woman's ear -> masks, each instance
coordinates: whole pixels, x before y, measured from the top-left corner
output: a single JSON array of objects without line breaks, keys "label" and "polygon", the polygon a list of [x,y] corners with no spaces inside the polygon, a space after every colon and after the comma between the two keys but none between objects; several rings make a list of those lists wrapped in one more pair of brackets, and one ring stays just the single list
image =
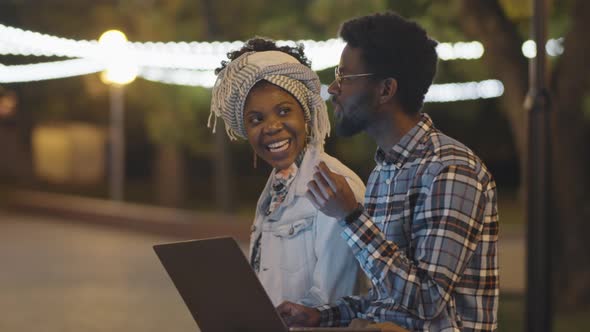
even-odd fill
[{"label": "woman's ear", "polygon": [[380,94],[379,99],[382,104],[390,102],[393,98],[397,92],[398,84],[397,85],[397,80],[393,78],[386,78],[381,81],[380,88]]}]

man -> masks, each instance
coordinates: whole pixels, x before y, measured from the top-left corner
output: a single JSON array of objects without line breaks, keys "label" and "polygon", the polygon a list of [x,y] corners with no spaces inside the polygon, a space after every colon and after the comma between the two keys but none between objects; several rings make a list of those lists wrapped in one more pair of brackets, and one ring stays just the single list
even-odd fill
[{"label": "man", "polygon": [[436,130],[429,116],[420,112],[425,96],[436,72],[436,44],[420,26],[393,13],[389,12],[352,19],[341,26],[340,35],[347,44],[342,53],[335,80],[329,88],[334,106],[337,134],[348,136],[364,131],[377,142],[376,165],[368,180],[364,206],[358,204],[345,180],[321,163],[309,185],[308,196],[325,214],[338,218],[345,227],[343,235],[373,285],[368,295],[360,297],[345,297],[334,304],[311,308],[287,302],[277,308],[288,324],[295,326],[347,326],[351,320],[359,318],[375,322],[391,322],[414,331],[489,331],[497,329],[498,287],[497,243],[498,225],[495,181],[483,163],[470,149]]}]

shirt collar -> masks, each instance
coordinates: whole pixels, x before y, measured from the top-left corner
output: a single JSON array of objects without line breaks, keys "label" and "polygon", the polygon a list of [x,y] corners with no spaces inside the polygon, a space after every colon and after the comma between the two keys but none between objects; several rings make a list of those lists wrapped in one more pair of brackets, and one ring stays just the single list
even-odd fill
[{"label": "shirt collar", "polygon": [[434,127],[432,120],[427,114],[423,113],[421,115],[421,120],[409,131],[402,137],[398,143],[393,146],[390,150],[385,151],[378,146],[375,156],[375,162],[379,165],[387,165],[394,164],[397,168],[401,168],[408,159],[417,146],[423,139]]}]

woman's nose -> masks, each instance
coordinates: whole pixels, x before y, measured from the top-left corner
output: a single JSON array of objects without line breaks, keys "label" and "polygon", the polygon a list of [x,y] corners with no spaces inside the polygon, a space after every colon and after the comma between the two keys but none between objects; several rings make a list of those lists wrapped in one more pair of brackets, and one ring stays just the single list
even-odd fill
[{"label": "woman's nose", "polygon": [[277,119],[269,119],[269,121],[267,125],[265,127],[265,133],[268,134],[273,134],[280,131],[283,127],[283,126],[282,122]]}]

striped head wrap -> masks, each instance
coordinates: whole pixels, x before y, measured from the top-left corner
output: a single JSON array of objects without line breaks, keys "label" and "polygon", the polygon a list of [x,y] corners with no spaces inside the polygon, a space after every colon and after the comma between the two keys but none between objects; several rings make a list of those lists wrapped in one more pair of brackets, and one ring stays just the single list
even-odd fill
[{"label": "striped head wrap", "polygon": [[309,136],[310,144],[323,146],[325,138],[329,134],[330,128],[326,105],[320,95],[321,84],[316,73],[290,55],[280,51],[247,52],[232,61],[219,73],[212,92],[211,111],[207,127],[211,127],[211,120],[214,116],[213,132],[215,133],[217,117],[221,117],[224,121],[227,134],[232,139],[241,138],[246,139],[247,135],[244,120],[244,104],[251,88],[259,81],[265,80],[285,90],[295,97],[301,105],[304,112],[304,117],[310,128]]}]

